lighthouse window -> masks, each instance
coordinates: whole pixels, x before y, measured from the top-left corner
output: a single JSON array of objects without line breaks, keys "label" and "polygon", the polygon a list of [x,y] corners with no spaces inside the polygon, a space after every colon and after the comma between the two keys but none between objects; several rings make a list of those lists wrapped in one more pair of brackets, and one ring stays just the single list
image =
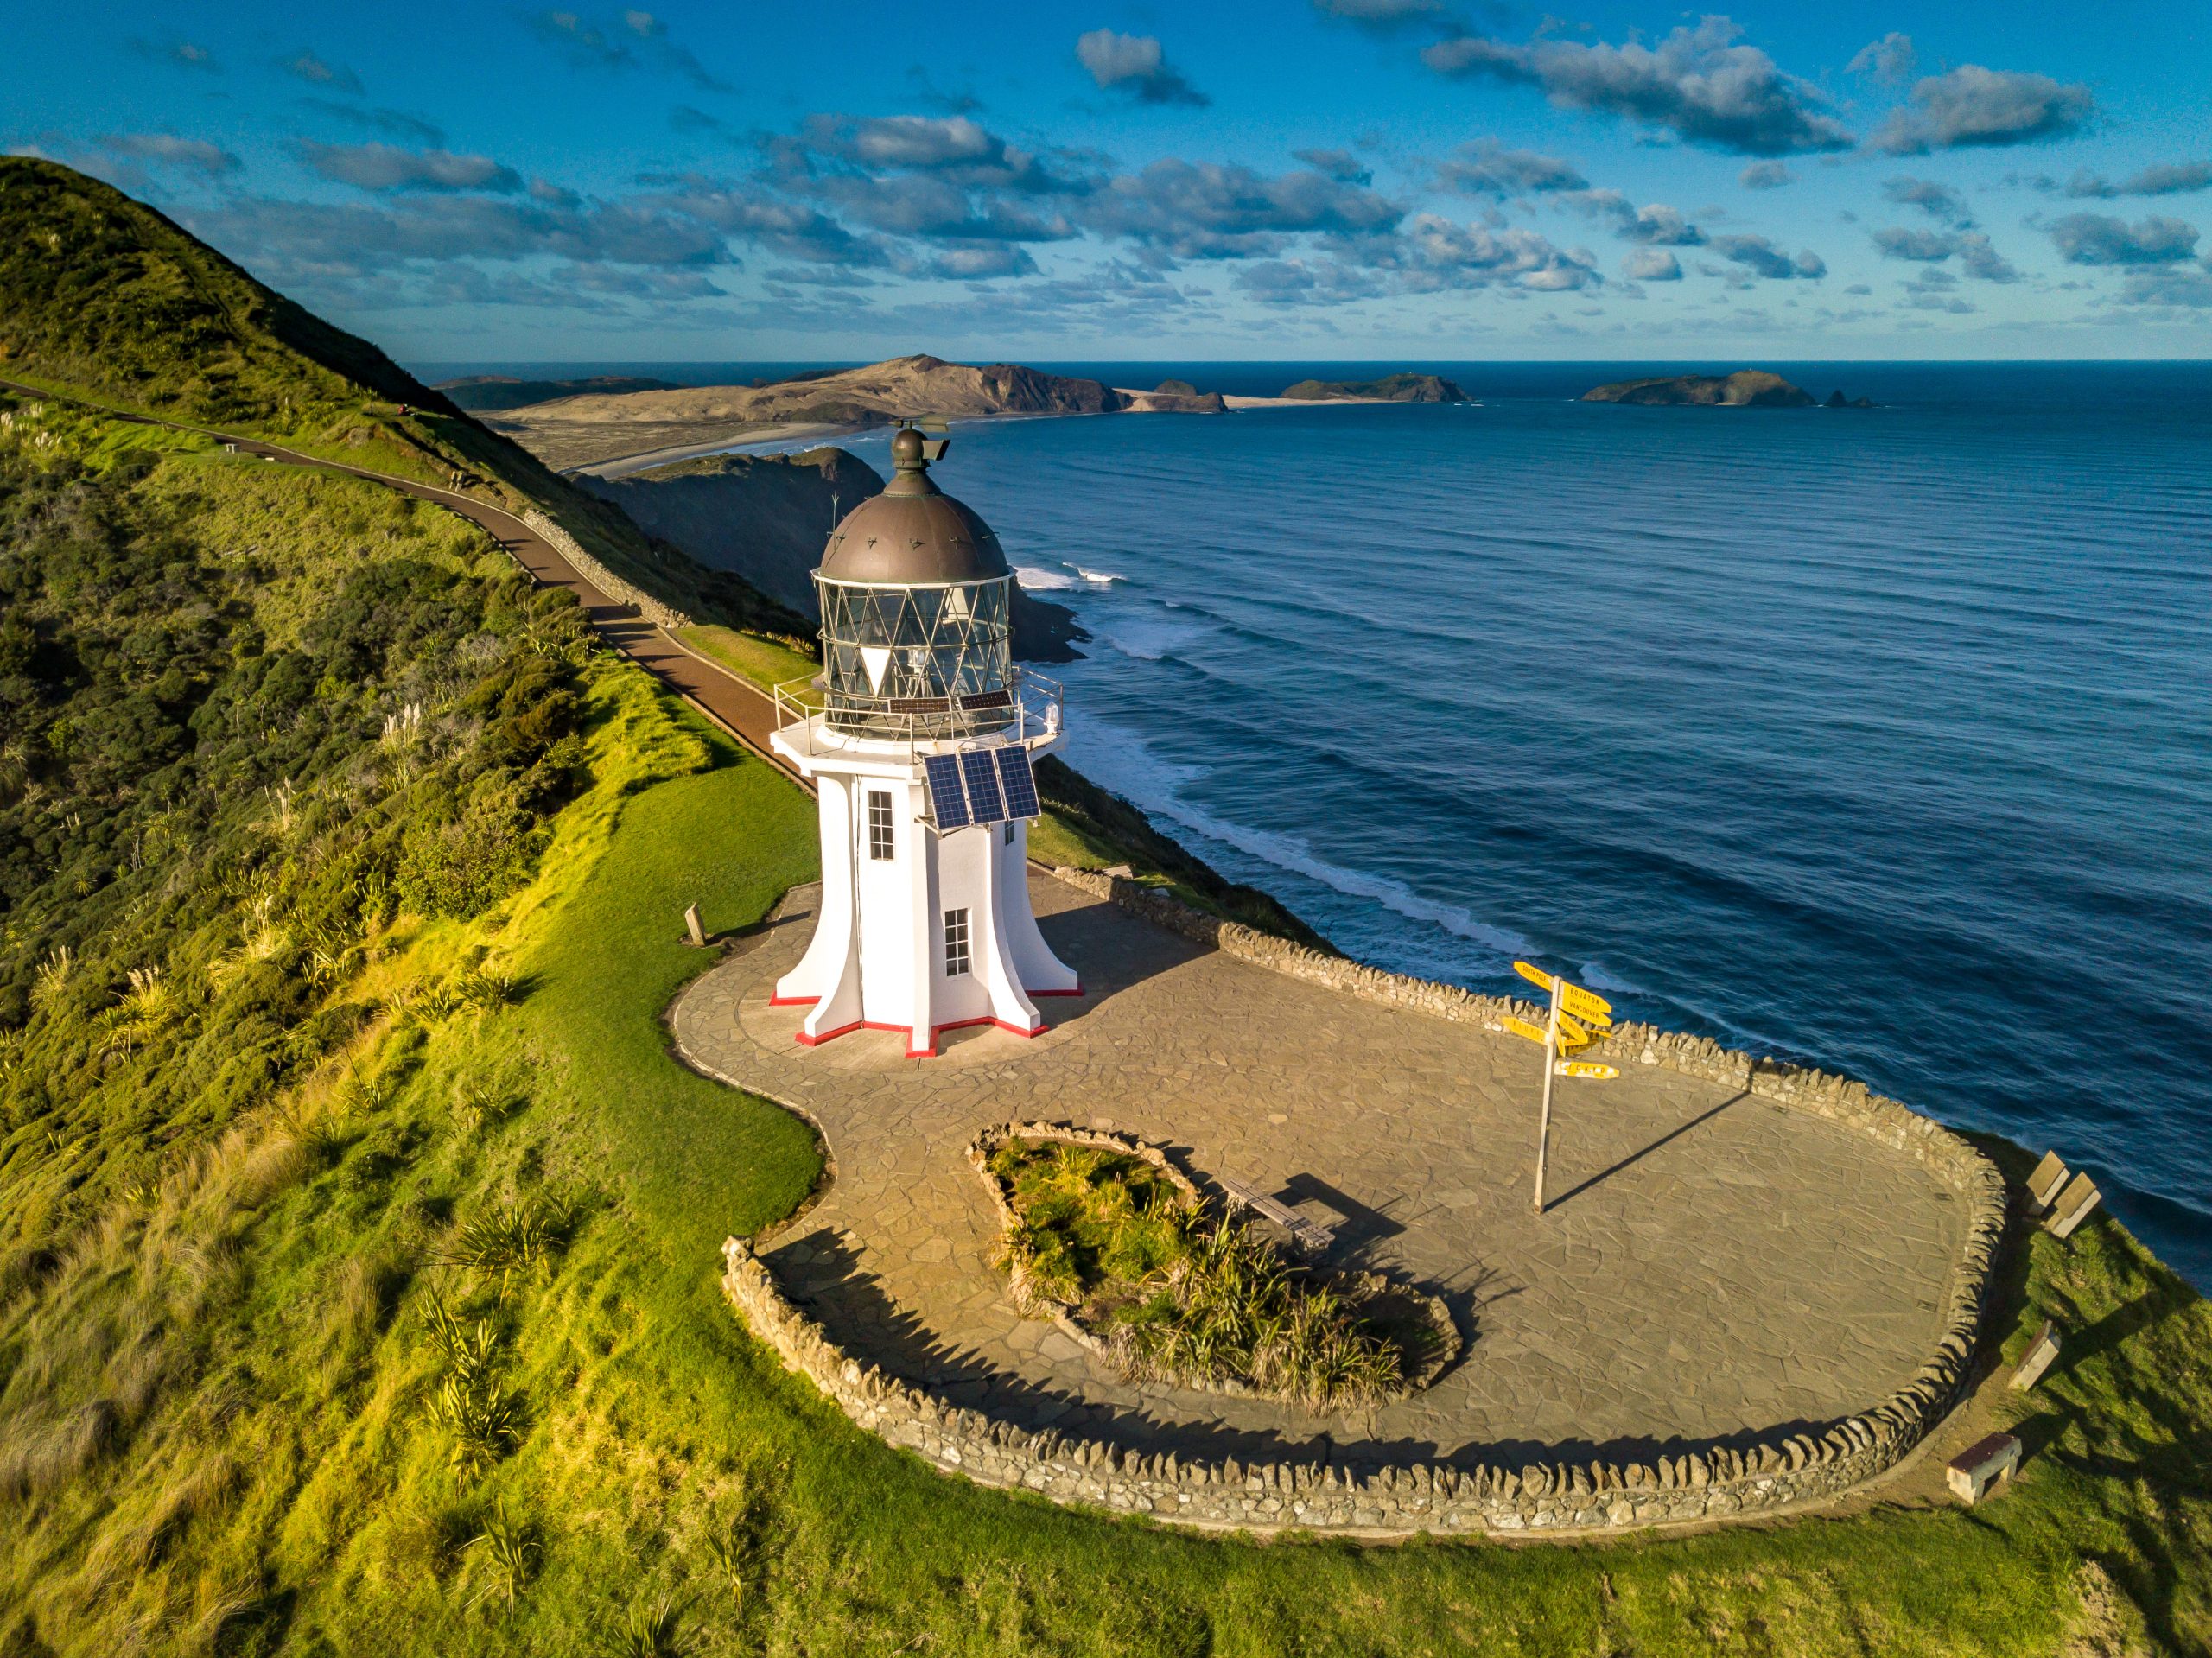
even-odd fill
[{"label": "lighthouse window", "polygon": [[969,910],[965,907],[944,911],[944,943],[945,974],[948,977],[966,975],[970,972]]},{"label": "lighthouse window", "polygon": [[869,857],[876,861],[892,861],[894,857],[893,830],[892,798],[888,791],[871,790],[867,791],[867,811]]}]

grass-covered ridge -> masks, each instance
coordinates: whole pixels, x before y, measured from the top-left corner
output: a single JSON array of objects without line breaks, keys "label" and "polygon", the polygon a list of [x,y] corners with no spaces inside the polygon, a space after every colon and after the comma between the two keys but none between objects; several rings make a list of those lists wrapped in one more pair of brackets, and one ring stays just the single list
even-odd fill
[{"label": "grass-covered ridge", "polygon": [[316,457],[442,486],[459,473],[483,497],[514,510],[534,506],[553,517],[608,568],[701,619],[773,633],[806,631],[802,620],[733,574],[705,569],[671,546],[645,537],[617,508],[580,489],[407,374],[375,346],[321,321],[157,212],[104,183],[43,158],[0,156],[0,378],[128,412],[272,441]]}]

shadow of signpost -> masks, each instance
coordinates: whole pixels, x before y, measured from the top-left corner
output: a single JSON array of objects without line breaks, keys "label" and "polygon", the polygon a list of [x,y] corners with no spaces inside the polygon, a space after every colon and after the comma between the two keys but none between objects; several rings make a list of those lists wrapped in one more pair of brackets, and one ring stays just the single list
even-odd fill
[{"label": "shadow of signpost", "polygon": [[1739,1090],[1608,1167],[1591,1176],[1560,1196],[1546,1198],[1546,1211],[1556,1210],[1580,1195],[1627,1169],[1729,1109],[1732,1105],[1749,1097],[1748,1090]]}]

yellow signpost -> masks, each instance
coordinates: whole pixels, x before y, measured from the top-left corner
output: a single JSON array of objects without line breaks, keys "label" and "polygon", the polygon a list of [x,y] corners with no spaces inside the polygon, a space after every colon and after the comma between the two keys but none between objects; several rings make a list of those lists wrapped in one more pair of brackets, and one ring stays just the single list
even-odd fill
[{"label": "yellow signpost", "polygon": [[1589,1027],[1603,1032],[1611,1029],[1611,1004],[1592,992],[1524,962],[1516,961],[1514,969],[1522,977],[1546,990],[1549,999],[1548,1020],[1544,1028],[1510,1016],[1503,1022],[1507,1031],[1543,1046],[1545,1064],[1534,1200],[1535,1211],[1541,1216],[1544,1210],[1546,1167],[1554,1078],[1558,1076],[1590,1080],[1613,1080],[1620,1074],[1615,1067],[1590,1062],[1567,1060],[1561,1056],[1591,1045],[1594,1039]]}]

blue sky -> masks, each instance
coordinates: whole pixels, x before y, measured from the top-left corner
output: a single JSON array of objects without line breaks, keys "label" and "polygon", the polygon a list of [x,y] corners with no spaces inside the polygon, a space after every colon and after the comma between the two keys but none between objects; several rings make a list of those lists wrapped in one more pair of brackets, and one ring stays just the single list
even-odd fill
[{"label": "blue sky", "polygon": [[919,349],[969,359],[2156,358],[2212,354],[2212,7],[2050,3],[1744,7],[1725,15],[1588,3],[1561,17],[1502,0],[1235,0],[1235,3],[547,9],[459,3],[444,6],[41,7],[19,14],[0,143],[70,162],[153,201],[276,286],[409,360],[858,360]]}]

